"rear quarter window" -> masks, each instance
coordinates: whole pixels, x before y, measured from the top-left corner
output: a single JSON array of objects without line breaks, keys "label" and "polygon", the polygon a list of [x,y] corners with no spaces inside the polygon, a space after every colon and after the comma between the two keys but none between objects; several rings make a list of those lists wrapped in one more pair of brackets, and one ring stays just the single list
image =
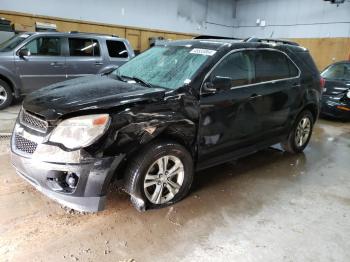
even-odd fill
[{"label": "rear quarter window", "polygon": [[115,58],[128,58],[128,52],[124,42],[120,41],[112,40],[106,40],[107,47],[108,51],[110,57]]}]

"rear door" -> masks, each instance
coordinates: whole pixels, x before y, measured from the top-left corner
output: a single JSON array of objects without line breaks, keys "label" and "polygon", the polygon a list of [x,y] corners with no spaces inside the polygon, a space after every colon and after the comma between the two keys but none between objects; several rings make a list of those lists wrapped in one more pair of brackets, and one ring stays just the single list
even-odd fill
[{"label": "rear door", "polygon": [[31,55],[22,58],[18,56],[18,49],[15,59],[16,72],[20,76],[23,87],[23,93],[26,94],[37,89],[48,85],[54,83],[66,80],[65,71],[65,58],[62,54],[62,38],[57,36],[38,36],[20,48],[30,50]]},{"label": "rear door", "polygon": [[97,74],[103,67],[105,63],[103,60],[101,53],[101,48],[100,44],[98,40],[93,38],[75,37],[68,37],[68,54],[66,58],[66,68],[67,78],[69,79],[77,77],[82,76]]},{"label": "rear door", "polygon": [[299,107],[302,92],[300,92],[301,87],[300,83],[299,70],[286,54],[277,50],[257,50],[255,53],[255,79],[254,81],[259,90],[259,95],[261,95],[261,102],[260,113],[262,128],[262,134],[271,137],[271,134],[279,134],[287,127],[291,120],[290,118]]}]

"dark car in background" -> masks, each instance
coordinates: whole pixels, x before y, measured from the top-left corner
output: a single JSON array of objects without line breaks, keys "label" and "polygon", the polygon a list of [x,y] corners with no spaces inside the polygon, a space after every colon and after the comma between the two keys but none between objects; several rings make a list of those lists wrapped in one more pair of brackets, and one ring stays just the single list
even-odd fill
[{"label": "dark car in background", "polygon": [[109,74],[99,75],[75,79],[53,85],[34,92],[25,99],[12,135],[12,162],[18,174],[24,178],[46,195],[67,206],[81,211],[97,211],[103,209],[108,187],[112,181],[121,180],[126,192],[130,194],[133,205],[139,210],[163,207],[181,200],[190,190],[194,172],[256,152],[280,142],[285,150],[292,153],[302,152],[309,142],[314,124],[318,116],[321,91],[320,75],[308,51],[294,43],[270,40],[266,42],[258,39],[240,40],[207,40],[175,41],[151,48]]},{"label": "dark car in background", "polygon": [[323,94],[322,99],[322,106],[321,113],[322,115],[344,120],[350,120],[350,61],[341,61],[333,64],[327,67],[320,75],[325,79],[325,85]]},{"label": "dark car in background", "polygon": [[105,72],[123,64],[134,57],[134,52],[128,40],[114,36],[74,32],[70,33],[48,32],[37,32],[35,33],[23,33],[14,36],[0,45],[0,109],[4,108],[11,104],[14,97],[18,98],[47,85],[82,76],[91,75]]}]

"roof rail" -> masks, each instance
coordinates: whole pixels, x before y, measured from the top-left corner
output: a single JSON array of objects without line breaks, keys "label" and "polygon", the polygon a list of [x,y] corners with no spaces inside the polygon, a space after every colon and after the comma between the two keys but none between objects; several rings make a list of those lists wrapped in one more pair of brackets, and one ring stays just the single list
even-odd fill
[{"label": "roof rail", "polygon": [[244,40],[244,42],[252,42],[269,43],[282,44],[286,44],[290,45],[299,46],[299,44],[298,43],[286,40],[277,39],[265,38],[258,38],[252,37]]},{"label": "roof rail", "polygon": [[72,31],[67,32],[70,34],[90,34],[95,35],[106,36],[110,36],[120,38],[120,36],[114,34],[110,34],[96,33],[88,32]]},{"label": "roof rail", "polygon": [[243,40],[240,38],[228,37],[218,36],[204,35],[200,35],[192,38],[195,39],[220,39],[235,40]]}]

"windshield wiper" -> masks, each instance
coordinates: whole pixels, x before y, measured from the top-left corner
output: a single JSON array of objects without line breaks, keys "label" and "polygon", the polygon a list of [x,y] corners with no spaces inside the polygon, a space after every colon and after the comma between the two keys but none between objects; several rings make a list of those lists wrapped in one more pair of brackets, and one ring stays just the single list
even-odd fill
[{"label": "windshield wiper", "polygon": [[153,86],[149,83],[140,78],[133,76],[133,77],[122,75],[116,75],[120,78],[125,79],[125,78],[133,80],[138,83],[142,83],[141,84],[147,87],[151,87]]},{"label": "windshield wiper", "polygon": [[119,74],[115,74],[116,78],[120,81],[121,81],[125,82],[125,78],[124,80]]},{"label": "windshield wiper", "polygon": [[133,78],[132,76],[132,79],[139,83],[143,84],[143,85],[148,87],[152,87],[153,86],[149,83],[145,81],[144,80],[134,76]]}]

